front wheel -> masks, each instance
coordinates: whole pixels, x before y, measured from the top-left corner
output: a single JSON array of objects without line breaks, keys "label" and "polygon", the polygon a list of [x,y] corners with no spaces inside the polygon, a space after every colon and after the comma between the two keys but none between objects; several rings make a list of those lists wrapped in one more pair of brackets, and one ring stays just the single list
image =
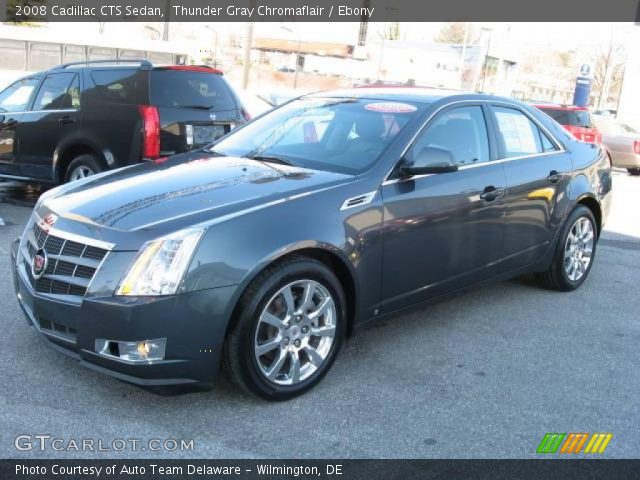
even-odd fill
[{"label": "front wheel", "polygon": [[563,291],[570,291],[579,287],[586,279],[590,271],[595,253],[597,241],[597,229],[594,216],[590,209],[580,204],[568,218],[562,230],[550,268],[545,272],[537,274],[540,283],[547,288]]},{"label": "front wheel", "polygon": [[637,176],[640,175],[640,168],[628,168],[628,173],[633,176]]},{"label": "front wheel", "polygon": [[295,257],[270,267],[257,277],[242,297],[236,322],[227,336],[225,348],[225,362],[232,381],[245,390],[268,400],[286,400],[302,394],[317,384],[327,372],[335,359],[346,330],[346,302],[341,284],[333,272],[322,263],[306,257]]}]

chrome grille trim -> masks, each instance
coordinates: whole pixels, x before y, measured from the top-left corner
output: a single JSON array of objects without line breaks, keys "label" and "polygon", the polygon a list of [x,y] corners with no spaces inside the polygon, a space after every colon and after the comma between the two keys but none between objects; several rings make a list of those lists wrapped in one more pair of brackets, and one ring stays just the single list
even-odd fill
[{"label": "chrome grille trim", "polygon": [[[64,232],[64,236],[59,236],[60,231],[52,228],[47,231],[40,226],[41,222],[38,216],[34,214],[27,225],[20,246],[18,264],[23,266],[25,276],[35,292],[63,300],[78,302],[85,294],[92,280],[100,266],[109,253],[110,249],[102,248],[96,245],[111,245],[103,242]],[[34,278],[31,268],[35,253],[41,248],[47,253],[48,263],[47,268],[40,278]]]}]

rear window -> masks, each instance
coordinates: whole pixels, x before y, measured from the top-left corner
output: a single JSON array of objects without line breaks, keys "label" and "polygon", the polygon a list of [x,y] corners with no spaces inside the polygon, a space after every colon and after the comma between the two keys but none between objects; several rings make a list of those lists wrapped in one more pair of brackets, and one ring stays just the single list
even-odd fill
[{"label": "rear window", "polygon": [[584,128],[593,128],[590,112],[583,110],[568,110],[538,107],[541,110],[560,124],[565,125]]},{"label": "rear window", "polygon": [[150,93],[151,105],[184,108],[190,108],[211,109],[217,111],[237,109],[236,104],[230,91],[222,77],[213,73],[178,70],[155,70],[151,72]]}]

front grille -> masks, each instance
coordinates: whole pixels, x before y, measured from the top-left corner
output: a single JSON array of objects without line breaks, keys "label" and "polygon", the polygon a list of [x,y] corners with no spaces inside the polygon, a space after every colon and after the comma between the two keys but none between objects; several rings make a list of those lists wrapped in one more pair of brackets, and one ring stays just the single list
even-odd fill
[{"label": "front grille", "polygon": [[[23,265],[30,283],[36,292],[53,295],[74,296],[84,296],[90,282],[93,278],[101,262],[107,254],[108,250],[51,235],[34,222],[31,229],[27,229],[21,252],[23,259]],[[47,255],[48,261],[46,269],[43,275],[37,279],[32,274],[32,265],[35,254],[39,249],[43,249]]]}]

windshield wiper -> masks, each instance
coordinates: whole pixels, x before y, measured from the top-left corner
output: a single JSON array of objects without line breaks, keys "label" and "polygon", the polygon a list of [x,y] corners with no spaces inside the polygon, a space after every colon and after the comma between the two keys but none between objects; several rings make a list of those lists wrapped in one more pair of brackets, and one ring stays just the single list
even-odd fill
[{"label": "windshield wiper", "polygon": [[247,155],[245,158],[272,163],[276,163],[288,166],[292,166],[296,167],[300,165],[295,163],[290,160],[282,158],[282,157],[266,155],[256,154],[254,155]]}]

